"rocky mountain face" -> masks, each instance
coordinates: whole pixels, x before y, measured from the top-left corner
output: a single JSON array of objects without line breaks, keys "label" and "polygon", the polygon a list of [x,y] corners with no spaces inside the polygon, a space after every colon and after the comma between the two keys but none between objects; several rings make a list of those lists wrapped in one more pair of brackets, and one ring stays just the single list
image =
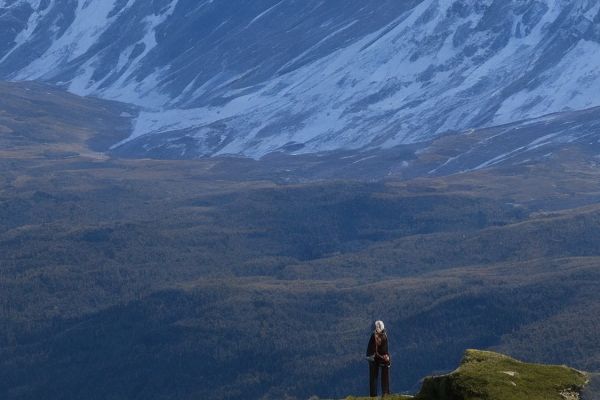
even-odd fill
[{"label": "rocky mountain face", "polygon": [[591,0],[451,0],[346,0],[342,1],[294,0],[106,0],[0,0],[0,79],[41,80],[68,88],[71,92],[133,103],[143,107],[131,136],[114,147],[127,143],[130,147],[178,159],[218,154],[242,154],[256,157],[278,150],[301,153],[338,149],[383,148],[426,140],[448,131],[501,124],[558,111],[582,109],[597,105],[594,94],[600,89],[600,73],[594,60],[600,49],[600,4]]}]

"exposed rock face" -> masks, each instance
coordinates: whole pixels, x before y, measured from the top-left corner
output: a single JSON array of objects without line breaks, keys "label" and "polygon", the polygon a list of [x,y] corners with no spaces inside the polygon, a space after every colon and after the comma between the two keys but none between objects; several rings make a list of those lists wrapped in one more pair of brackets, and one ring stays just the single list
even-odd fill
[{"label": "exposed rock face", "polygon": [[348,1],[246,0],[112,0],[102,1],[0,0],[0,79],[38,79],[64,86],[78,94],[91,94],[149,107],[139,118],[130,142],[135,148],[168,153],[174,158],[229,153],[259,156],[275,150],[309,152],[344,148],[383,147],[425,140],[446,131],[503,123],[567,109],[581,109],[596,105],[596,94],[600,88],[600,73],[592,57],[600,51],[599,4],[591,0],[509,0],[414,0],[408,1],[354,0]]}]

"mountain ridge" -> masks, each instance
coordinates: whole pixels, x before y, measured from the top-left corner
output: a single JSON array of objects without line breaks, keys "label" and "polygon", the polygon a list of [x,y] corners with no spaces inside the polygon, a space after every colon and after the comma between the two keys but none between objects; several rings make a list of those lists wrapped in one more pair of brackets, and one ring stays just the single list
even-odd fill
[{"label": "mountain ridge", "polygon": [[[353,179],[372,181],[394,178],[411,179],[419,177],[438,177],[470,172],[483,172],[495,168],[524,171],[530,167],[564,163],[597,166],[600,152],[600,106],[582,111],[555,113],[541,117],[488,128],[447,133],[429,141],[383,149],[361,150],[341,150],[297,155],[280,152],[269,154],[258,160],[245,157],[218,156],[211,159],[216,161],[215,170],[227,175],[235,173],[239,178],[275,180],[280,183]],[[0,104],[5,112],[0,117],[0,129],[4,155],[19,154],[27,147],[32,154],[86,153],[101,158],[150,159],[176,160],[196,158],[160,148],[154,149],[143,148],[144,143],[130,142],[118,148],[112,148],[112,144],[130,136],[132,122],[140,109],[126,104],[89,97],[80,97],[49,85],[36,82],[0,82]],[[191,144],[182,139],[178,144],[187,148]]]},{"label": "mountain ridge", "polygon": [[276,151],[304,153],[343,149],[382,148],[431,139],[447,131],[502,124],[559,111],[583,109],[598,105],[594,95],[600,86],[600,78],[592,58],[600,46],[600,32],[596,27],[600,9],[592,0],[543,0],[525,3],[517,1],[417,0],[409,2],[356,1],[351,3],[283,0],[253,2],[164,0],[149,3],[138,0],[109,2],[8,0],[0,2],[0,20],[11,22],[2,34],[6,44],[0,51],[0,78],[17,80],[36,79],[69,88],[72,92],[129,102],[147,108],[138,116],[133,134],[115,147],[134,141],[137,149],[166,149],[185,158],[231,153],[257,157]]}]

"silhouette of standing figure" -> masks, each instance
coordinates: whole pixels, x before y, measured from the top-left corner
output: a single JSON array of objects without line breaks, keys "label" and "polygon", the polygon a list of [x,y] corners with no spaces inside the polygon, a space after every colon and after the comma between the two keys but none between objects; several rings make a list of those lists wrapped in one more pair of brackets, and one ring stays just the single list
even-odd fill
[{"label": "silhouette of standing figure", "polygon": [[383,321],[379,320],[374,323],[374,330],[369,341],[367,351],[367,359],[369,362],[369,372],[370,394],[371,397],[377,397],[377,387],[379,374],[381,371],[381,382],[382,396],[390,395],[389,380],[389,371],[391,364],[388,349],[388,339]]}]

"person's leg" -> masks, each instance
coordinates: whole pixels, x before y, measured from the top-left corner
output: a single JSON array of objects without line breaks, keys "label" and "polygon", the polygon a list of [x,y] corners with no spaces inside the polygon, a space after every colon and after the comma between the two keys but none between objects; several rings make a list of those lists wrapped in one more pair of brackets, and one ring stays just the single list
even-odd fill
[{"label": "person's leg", "polygon": [[372,362],[369,362],[369,375],[370,381],[369,379],[370,389],[370,397],[377,397],[377,391],[378,377],[379,367],[376,363]]},{"label": "person's leg", "polygon": [[381,374],[381,378],[382,392],[383,396],[388,395],[390,394],[389,373],[390,368],[386,366],[383,366],[382,369]]}]

